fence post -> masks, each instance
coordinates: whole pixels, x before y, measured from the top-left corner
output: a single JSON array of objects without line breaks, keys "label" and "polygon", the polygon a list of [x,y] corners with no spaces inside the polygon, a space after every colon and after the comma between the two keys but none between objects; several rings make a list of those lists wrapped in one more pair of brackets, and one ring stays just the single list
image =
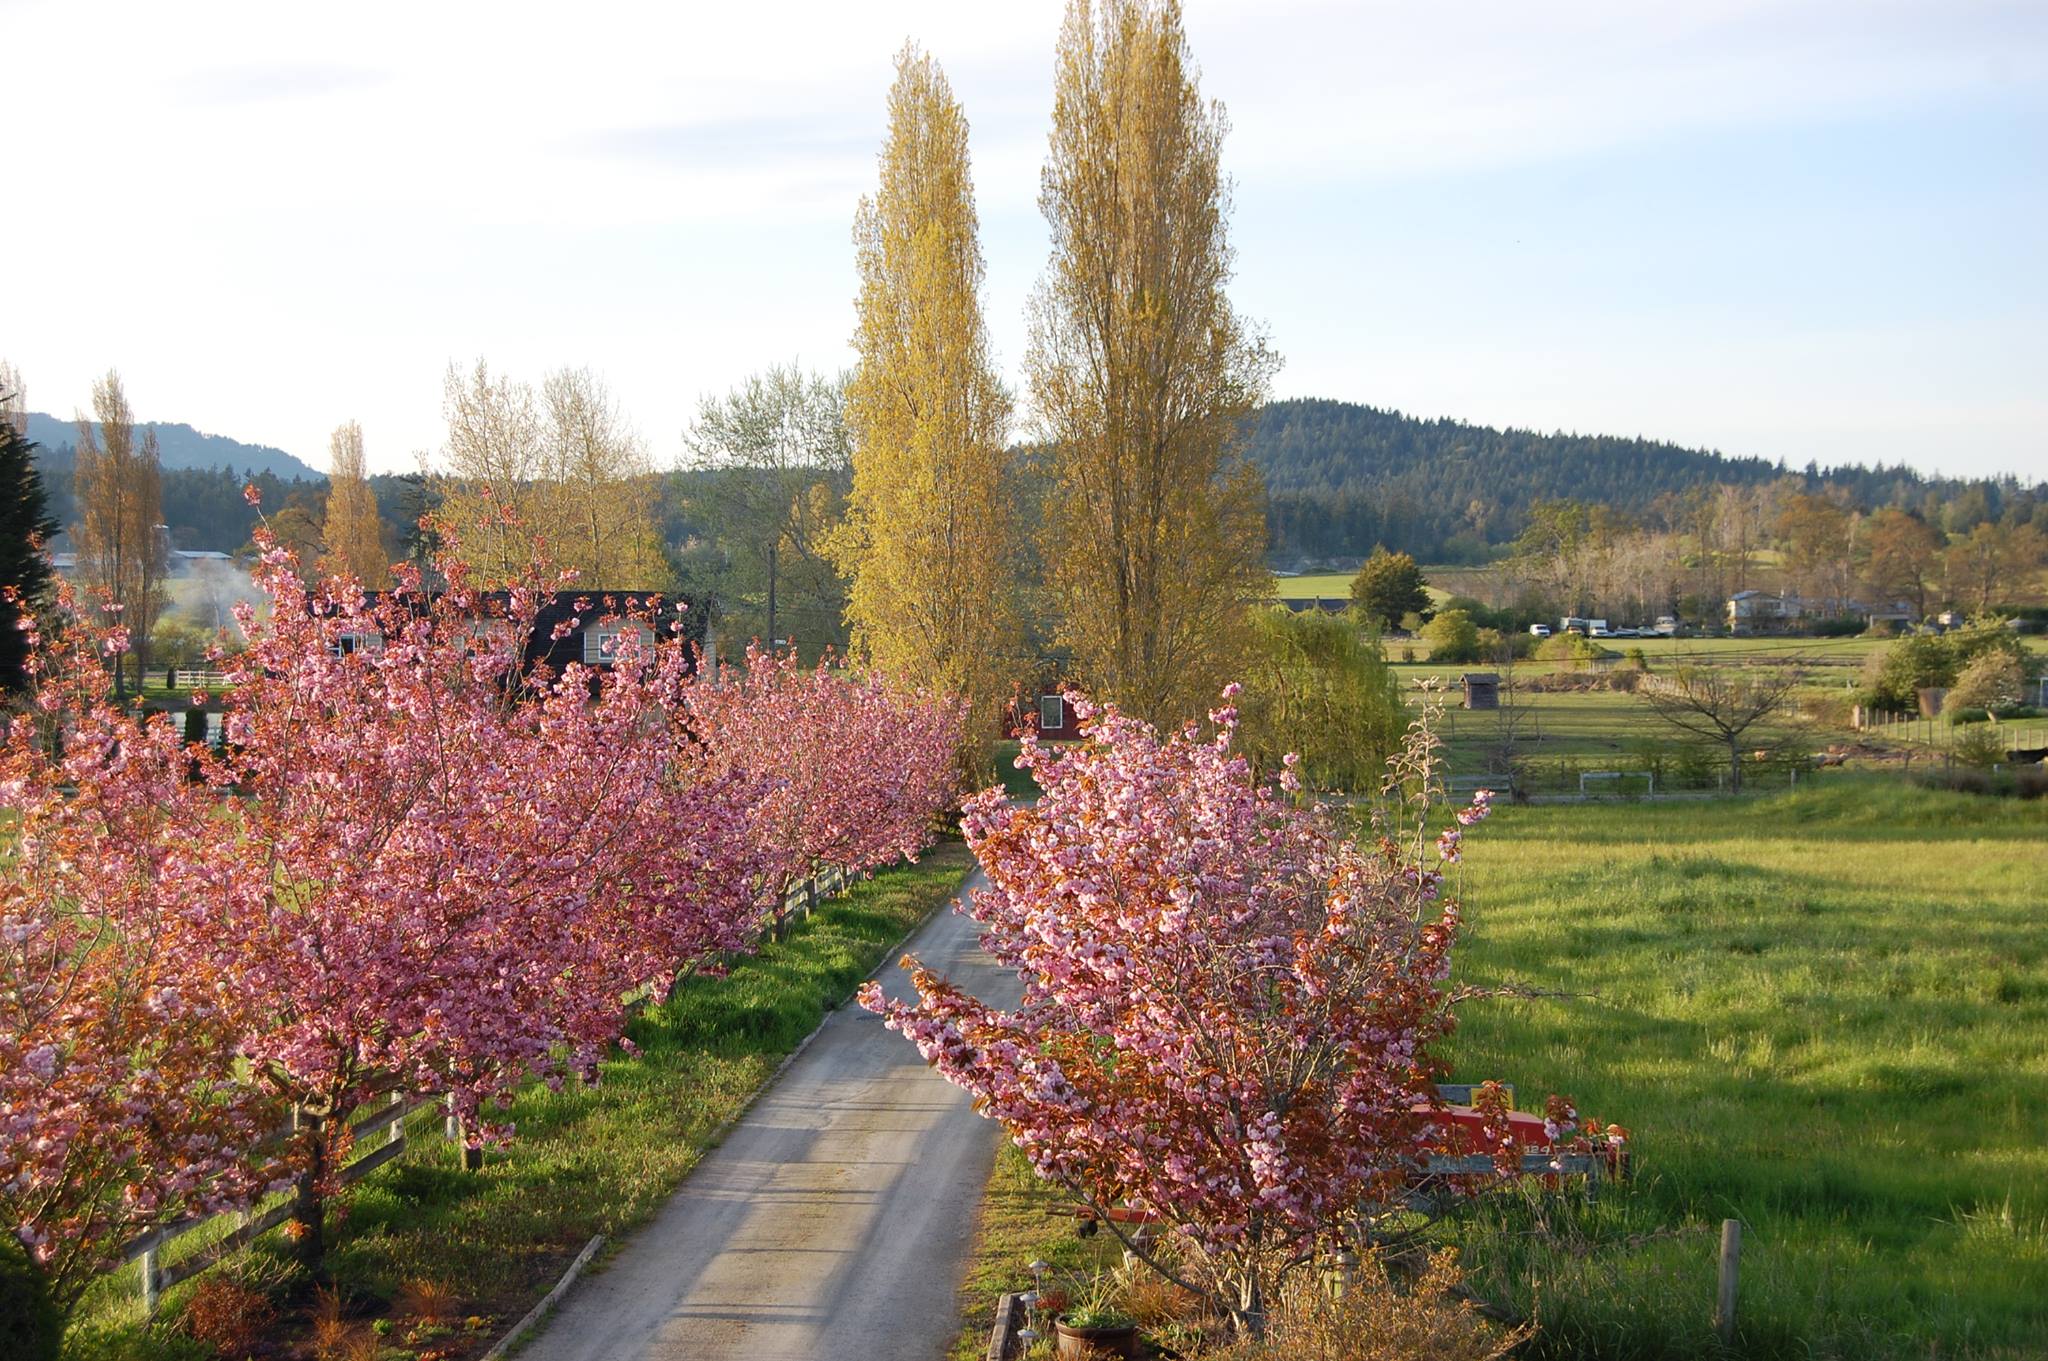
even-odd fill
[{"label": "fence post", "polygon": [[406,1104],[405,1093],[396,1091],[392,1094],[391,1105],[395,1117],[387,1125],[387,1143],[397,1143],[404,1139],[403,1119],[401,1114]]},{"label": "fence post", "polygon": [[1723,1345],[1732,1345],[1736,1326],[1737,1290],[1741,1235],[1740,1220],[1725,1219],[1722,1226],[1718,1267],[1718,1292],[1714,1320],[1715,1329]]},{"label": "fence post", "polygon": [[161,1229],[154,1232],[139,1261],[145,1317],[153,1317],[159,1306],[161,1294],[161,1269],[159,1257]]},{"label": "fence post", "polygon": [[814,876],[805,883],[804,910],[804,917],[808,921],[814,912],[818,897],[818,878]]}]

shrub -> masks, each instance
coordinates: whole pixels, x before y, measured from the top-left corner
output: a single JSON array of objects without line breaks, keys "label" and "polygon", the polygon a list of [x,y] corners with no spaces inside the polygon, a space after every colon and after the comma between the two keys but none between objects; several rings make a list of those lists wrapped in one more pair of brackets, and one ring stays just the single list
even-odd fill
[{"label": "shrub", "polygon": [[1398,1289],[1387,1271],[1373,1262],[1363,1265],[1359,1281],[1339,1299],[1331,1299],[1320,1281],[1304,1271],[1290,1279],[1268,1336],[1264,1340],[1240,1339],[1227,1346],[1199,1353],[1201,1361],[1487,1361],[1508,1355],[1531,1335],[1529,1329],[1504,1330],[1492,1324],[1457,1298],[1462,1281],[1452,1250],[1432,1257],[1409,1289]]},{"label": "shrub", "polygon": [[1467,613],[1461,610],[1452,609],[1440,612],[1423,627],[1421,635],[1430,648],[1430,660],[1434,663],[1466,664],[1482,660],[1479,631]]},{"label": "shrub", "polygon": [[234,1279],[210,1276],[202,1280],[185,1306],[183,1318],[187,1333],[229,1359],[245,1356],[269,1336],[277,1313],[271,1300],[261,1291]]},{"label": "shrub", "polygon": [[1840,638],[1853,637],[1866,631],[1866,625],[1859,616],[1843,616],[1834,618],[1818,620],[1810,625],[1809,631],[1814,637],[1829,638]]},{"label": "shrub", "polygon": [[1948,695],[1946,704],[1988,710],[2001,710],[2018,704],[2022,694],[2023,676],[2020,658],[2007,651],[1988,649],[1979,654],[1962,669]]},{"label": "shrub", "polygon": [[0,1355],[25,1361],[58,1361],[63,1324],[62,1318],[49,1296],[42,1276],[11,1232],[0,1232]]},{"label": "shrub", "polygon": [[1982,769],[2005,763],[2008,758],[2003,736],[1992,724],[1982,724],[1969,727],[1955,742],[1953,752],[1956,760],[1966,765]]},{"label": "shrub", "polygon": [[1585,664],[1613,654],[1585,636],[1575,633],[1565,633],[1556,635],[1542,642],[1534,653],[1536,660],[1575,664]]}]

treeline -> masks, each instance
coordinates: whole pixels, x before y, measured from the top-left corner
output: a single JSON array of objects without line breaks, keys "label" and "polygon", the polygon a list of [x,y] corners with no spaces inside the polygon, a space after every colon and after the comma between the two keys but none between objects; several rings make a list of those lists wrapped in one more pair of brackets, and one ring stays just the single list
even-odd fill
[{"label": "treeline", "polygon": [[1498,429],[1447,419],[1423,420],[1390,410],[1330,400],[1304,399],[1268,403],[1250,430],[1249,457],[1266,478],[1269,554],[1280,563],[1363,558],[1380,544],[1426,561],[1474,563],[1488,560],[1525,533],[1537,505],[1568,498],[1601,503],[1629,520],[1660,514],[1660,503],[1711,487],[1751,488],[1790,481],[1800,491],[1827,495],[1863,512],[1897,506],[1946,525],[1952,503],[1963,512],[1962,531],[2001,517],[2010,498],[2034,494],[2012,479],[1963,480],[1928,478],[1907,467],[1787,468],[1760,458],[1737,458],[1648,439]]}]

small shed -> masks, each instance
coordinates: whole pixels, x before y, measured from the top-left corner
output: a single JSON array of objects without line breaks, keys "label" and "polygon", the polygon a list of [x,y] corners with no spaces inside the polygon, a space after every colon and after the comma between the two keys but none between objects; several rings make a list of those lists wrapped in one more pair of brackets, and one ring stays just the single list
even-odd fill
[{"label": "small shed", "polygon": [[1469,710],[1497,710],[1499,706],[1499,676],[1495,673],[1463,673],[1461,680],[1463,692],[1463,707]]}]

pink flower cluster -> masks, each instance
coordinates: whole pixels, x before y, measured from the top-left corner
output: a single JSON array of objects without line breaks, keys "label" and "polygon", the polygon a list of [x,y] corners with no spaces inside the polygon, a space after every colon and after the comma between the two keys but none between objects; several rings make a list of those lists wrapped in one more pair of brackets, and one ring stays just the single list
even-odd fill
[{"label": "pink flower cluster", "polygon": [[767,781],[767,789],[750,811],[755,838],[770,858],[769,888],[777,901],[787,886],[828,866],[858,872],[916,856],[933,840],[941,814],[953,806],[960,789],[959,758],[967,712],[962,701],[898,688],[824,659],[812,667],[802,665],[793,651],[776,653],[751,647],[744,663],[701,678],[688,697],[689,719],[703,737],[709,769],[748,773]]},{"label": "pink flower cluster", "polygon": [[[1100,1209],[1121,1201],[1154,1213],[1255,1284],[1264,1262],[1309,1251],[1361,1206],[1385,1198],[1448,1133],[1430,1119],[1430,1046],[1448,1026],[1446,980],[1458,909],[1442,892],[1442,862],[1424,863],[1386,839],[1369,848],[1350,841],[1318,810],[1285,796],[1291,762],[1275,786],[1257,782],[1232,748],[1236,711],[1219,707],[1209,736],[1192,726],[1169,735],[1083,700],[1086,740],[1059,756],[1028,742],[1021,759],[1045,791],[1035,807],[1015,807],[995,789],[968,800],[963,827],[992,885],[974,896],[987,950],[1022,978],[1022,1001],[1007,1010],[976,999],[910,960],[918,999],[892,1002],[872,985],[861,998],[1011,1134],[1040,1172]],[[1484,797],[1458,818],[1467,826],[1485,816]],[[1441,858],[1456,858],[1455,830]]]},{"label": "pink flower cluster", "polygon": [[[646,645],[626,629],[609,667],[532,668],[523,654],[540,609],[560,583],[537,568],[505,592],[485,593],[451,560],[435,590],[408,568],[393,591],[371,599],[350,579],[307,582],[264,530],[257,579],[268,606],[237,611],[249,648],[216,662],[228,675],[222,750],[187,747],[168,714],[139,719],[114,707],[100,648],[120,638],[78,622],[54,639],[33,638],[38,717],[14,721],[0,755],[9,842],[0,894],[0,1213],[67,1300],[136,1232],[298,1177],[316,1240],[319,1204],[346,1154],[348,1117],[389,1092],[448,1092],[474,1143],[510,1135],[478,1117],[529,1079],[589,1078],[624,1026],[629,995],[662,996],[681,971],[754,941],[764,900],[823,863],[859,870],[919,851],[955,794],[961,706],[784,658],[753,656],[745,673],[698,680],[687,649],[669,635]],[[248,1155],[291,1107],[306,1117],[279,1162]]]}]

